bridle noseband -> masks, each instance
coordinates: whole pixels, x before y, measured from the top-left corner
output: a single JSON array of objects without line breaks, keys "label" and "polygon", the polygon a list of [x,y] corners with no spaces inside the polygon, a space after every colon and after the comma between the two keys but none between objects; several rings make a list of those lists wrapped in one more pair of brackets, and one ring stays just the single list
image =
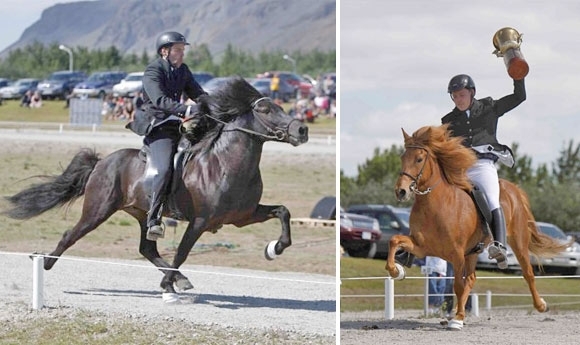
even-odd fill
[{"label": "bridle noseband", "polygon": [[[267,97],[261,97],[251,103],[252,110],[252,114],[257,121],[265,128],[270,135],[265,134],[248,129],[237,126],[232,129],[237,130],[247,133],[268,139],[282,141],[289,137],[289,128],[293,121],[299,121],[296,119],[292,119],[285,128],[276,127],[272,128],[257,114],[255,109],[259,102],[266,100],[272,102],[271,98]],[[219,123],[226,125],[228,123],[208,114],[202,114],[205,116]]]},{"label": "bridle noseband", "polygon": [[404,171],[399,171],[399,176],[405,176],[409,177],[412,181],[409,188],[414,194],[421,195],[425,195],[431,192],[441,181],[440,179],[432,186],[423,191],[418,190],[418,182],[421,178],[425,167],[430,153],[425,147],[418,145],[405,145],[405,149],[411,148],[420,149],[425,151],[427,155],[421,168],[417,176],[416,177]]}]

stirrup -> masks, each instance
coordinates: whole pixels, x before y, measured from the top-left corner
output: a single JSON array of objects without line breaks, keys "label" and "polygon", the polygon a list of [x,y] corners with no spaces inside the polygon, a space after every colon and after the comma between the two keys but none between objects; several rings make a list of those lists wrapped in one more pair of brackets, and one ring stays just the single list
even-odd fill
[{"label": "stirrup", "polygon": [[165,225],[162,221],[160,224],[149,227],[147,233],[146,237],[148,240],[155,241],[160,238],[164,238],[165,226]]},{"label": "stirrup", "polygon": [[505,246],[501,243],[497,241],[493,241],[488,247],[488,255],[489,259],[494,259],[498,262],[497,263],[499,269],[506,269],[508,266],[507,258],[507,254]]}]

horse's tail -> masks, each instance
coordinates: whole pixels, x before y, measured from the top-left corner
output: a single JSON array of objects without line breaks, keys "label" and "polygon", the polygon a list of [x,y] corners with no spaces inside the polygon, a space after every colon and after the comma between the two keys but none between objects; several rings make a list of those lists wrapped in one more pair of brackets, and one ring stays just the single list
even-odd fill
[{"label": "horse's tail", "polygon": [[534,217],[532,213],[528,197],[521,188],[517,187],[516,189],[519,195],[520,200],[524,210],[525,216],[527,220],[527,227],[530,234],[530,240],[528,248],[531,253],[539,257],[552,257],[560,253],[570,246],[571,243],[563,243],[554,239],[551,237],[540,232],[537,225]]},{"label": "horse's tail", "polygon": [[9,217],[16,219],[28,219],[41,214],[57,206],[61,206],[68,202],[72,202],[84,194],[87,181],[90,175],[97,163],[100,159],[93,149],[84,149],[76,154],[63,173],[58,176],[50,176],[48,182],[33,185],[12,196],[5,198],[11,203],[11,208],[3,213]]}]

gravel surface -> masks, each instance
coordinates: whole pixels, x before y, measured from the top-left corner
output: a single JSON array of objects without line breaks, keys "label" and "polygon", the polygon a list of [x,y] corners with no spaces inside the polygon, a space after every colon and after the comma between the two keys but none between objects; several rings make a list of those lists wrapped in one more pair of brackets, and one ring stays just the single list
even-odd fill
[{"label": "gravel surface", "polygon": [[480,312],[480,317],[468,316],[461,331],[449,331],[441,324],[442,318],[425,318],[422,311],[396,310],[394,320],[385,320],[383,312],[351,313],[342,313],[340,317],[340,345],[381,344],[431,344],[474,344],[497,345],[515,345],[576,344],[580,343],[578,327],[580,316],[579,312],[549,312],[540,314],[534,311],[513,309],[511,310],[493,310],[489,312]]},{"label": "gravel surface", "polygon": [[[122,320],[130,318],[139,319],[141,323],[152,321],[170,322],[175,320],[198,325],[229,327],[240,330],[283,331],[309,336],[333,337],[336,333],[336,320],[335,303],[336,289],[334,277],[330,276],[300,273],[271,272],[208,266],[183,265],[181,272],[187,276],[194,286],[193,290],[179,293],[180,304],[168,304],[163,301],[159,284],[163,275],[146,261],[123,260],[83,259],[63,256],[50,271],[43,271],[43,288],[44,310],[61,310],[65,313],[71,313],[76,310],[95,311]],[[33,263],[27,255],[2,252],[0,256],[2,271],[0,278],[0,320],[15,317],[14,313],[27,313],[32,307],[33,285]]]}]

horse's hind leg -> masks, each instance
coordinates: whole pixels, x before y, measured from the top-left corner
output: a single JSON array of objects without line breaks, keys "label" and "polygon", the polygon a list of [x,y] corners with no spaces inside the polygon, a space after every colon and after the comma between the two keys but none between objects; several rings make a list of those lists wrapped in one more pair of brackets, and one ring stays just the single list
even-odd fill
[{"label": "horse's hind leg", "polygon": [[91,187],[90,181],[86,188],[81,217],[74,227],[64,233],[55,250],[49,254],[51,257],[45,259],[44,268],[49,271],[56,262],[58,257],[81,238],[96,228],[117,211],[120,198],[116,198],[114,193],[108,193],[106,189],[99,187]]},{"label": "horse's hind leg", "polygon": [[512,232],[512,236],[509,240],[509,243],[520,265],[523,276],[526,281],[532,296],[534,308],[540,312],[544,312],[548,311],[548,306],[544,299],[540,297],[535,284],[535,277],[532,265],[531,266],[528,246],[529,244],[529,236],[527,230],[527,225],[525,221],[517,225],[519,227],[520,225],[522,230]]}]

